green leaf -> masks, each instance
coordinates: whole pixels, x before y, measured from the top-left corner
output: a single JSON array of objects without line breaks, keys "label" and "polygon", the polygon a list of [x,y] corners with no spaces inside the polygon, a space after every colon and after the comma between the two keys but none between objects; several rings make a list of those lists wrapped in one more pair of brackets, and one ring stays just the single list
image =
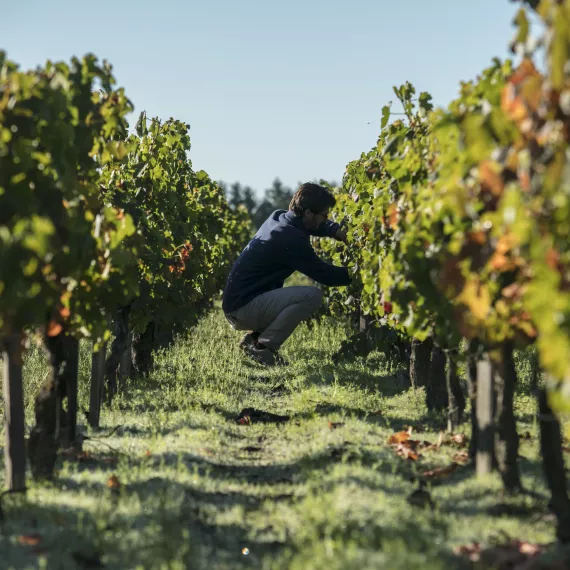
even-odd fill
[{"label": "green leaf", "polygon": [[381,129],[383,130],[387,125],[389,121],[391,112],[390,110],[391,108],[391,103],[382,108],[382,112]]},{"label": "green leaf", "polygon": [[138,136],[141,137],[145,136],[148,132],[146,121],[147,119],[146,111],[142,111],[140,114],[135,127],[135,130]]}]

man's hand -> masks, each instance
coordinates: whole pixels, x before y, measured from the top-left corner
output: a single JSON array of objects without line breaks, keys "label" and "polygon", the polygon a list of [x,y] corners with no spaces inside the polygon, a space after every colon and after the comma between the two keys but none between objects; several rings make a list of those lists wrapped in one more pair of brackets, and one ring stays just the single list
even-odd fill
[{"label": "man's hand", "polygon": [[336,239],[344,243],[347,243],[347,236],[346,231],[344,231],[341,227],[337,232],[335,238],[336,236]]}]

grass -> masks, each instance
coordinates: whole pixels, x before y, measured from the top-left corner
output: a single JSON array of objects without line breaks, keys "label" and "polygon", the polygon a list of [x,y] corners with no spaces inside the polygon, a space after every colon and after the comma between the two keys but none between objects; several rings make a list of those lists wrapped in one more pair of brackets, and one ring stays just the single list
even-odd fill
[{"label": "grass", "polygon": [[[368,359],[334,365],[330,358],[347,334],[340,323],[323,322],[313,327],[300,326],[283,352],[291,361],[290,367],[267,370],[242,358],[237,345],[239,335],[231,329],[219,311],[214,312],[184,338],[158,356],[155,370],[148,379],[135,379],[102,415],[102,429],[96,432],[81,428],[94,439],[85,441],[83,460],[61,457],[52,483],[32,483],[26,496],[9,495],[3,499],[4,518],[0,538],[0,567],[5,568],[52,568],[165,569],[200,568],[325,569],[428,569],[461,568],[463,563],[451,553],[455,546],[476,541],[487,544],[506,536],[545,544],[554,540],[554,523],[547,511],[547,493],[540,466],[533,400],[522,389],[515,404],[521,433],[528,431],[532,438],[522,440],[520,463],[524,484],[541,498],[502,498],[500,479],[495,475],[477,482],[470,467],[462,467],[447,478],[433,479],[430,490],[435,509],[412,506],[405,500],[418,485],[414,480],[419,471],[449,465],[457,450],[447,444],[412,463],[397,456],[386,441],[391,434],[412,425],[419,438],[435,442],[444,419],[428,415],[422,391],[408,390],[400,370],[388,370],[380,354],[371,354]],[[33,421],[32,396],[47,371],[45,357],[37,350],[29,350],[24,369],[28,429]],[[292,417],[286,423],[241,425],[236,422],[239,412],[248,406]],[[80,373],[80,405],[88,407],[89,347],[82,346]],[[528,363],[524,353],[516,361],[522,378],[528,378]],[[331,430],[329,421],[345,424]]]}]

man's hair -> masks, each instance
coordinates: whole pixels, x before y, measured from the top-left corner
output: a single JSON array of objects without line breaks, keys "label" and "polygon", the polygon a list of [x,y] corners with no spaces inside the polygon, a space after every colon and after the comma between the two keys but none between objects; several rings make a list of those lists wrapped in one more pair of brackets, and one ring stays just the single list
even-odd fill
[{"label": "man's hair", "polygon": [[336,200],[332,193],[325,187],[312,183],[304,183],[299,188],[294,195],[288,208],[293,211],[296,216],[302,216],[307,209],[316,214],[321,213],[327,208],[331,208],[335,205]]}]

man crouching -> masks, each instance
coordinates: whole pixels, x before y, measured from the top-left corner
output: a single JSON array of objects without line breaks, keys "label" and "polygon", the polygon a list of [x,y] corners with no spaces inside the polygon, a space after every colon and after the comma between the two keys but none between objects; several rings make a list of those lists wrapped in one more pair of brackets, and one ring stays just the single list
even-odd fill
[{"label": "man crouching", "polygon": [[334,206],[336,199],[326,188],[312,183],[304,183],[294,194],[288,210],[277,210],[269,216],[235,262],[227,281],[223,296],[223,309],[226,317],[235,330],[250,330],[239,343],[247,355],[267,366],[285,363],[277,351],[299,324],[322,305],[322,293],[320,289],[310,286],[283,287],[284,281],[295,271],[299,271],[315,281],[328,286],[347,286],[350,282],[348,269],[326,263],[317,256],[310,243],[310,236],[330,237],[346,243],[346,235],[338,224],[327,220],[330,208]]}]

